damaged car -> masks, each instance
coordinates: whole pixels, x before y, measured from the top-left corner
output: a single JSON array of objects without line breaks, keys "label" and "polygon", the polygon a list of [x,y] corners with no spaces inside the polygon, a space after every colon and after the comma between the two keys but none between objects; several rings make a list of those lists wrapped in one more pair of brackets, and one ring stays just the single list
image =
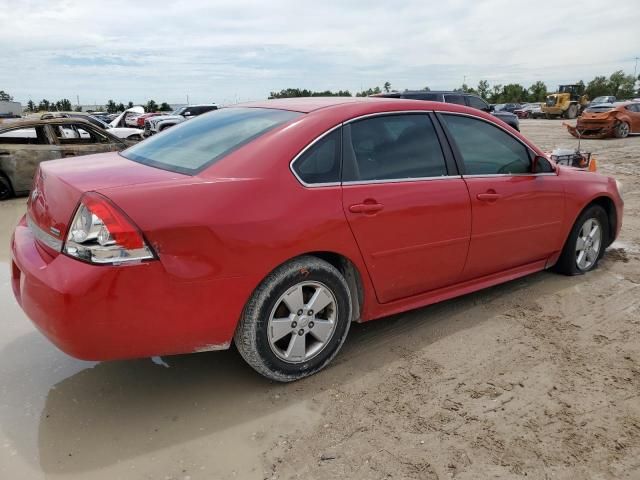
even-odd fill
[{"label": "damaged car", "polygon": [[574,137],[581,138],[591,138],[600,139],[609,137],[624,138],[631,134],[635,134],[640,133],[640,103],[636,102],[621,102],[612,104],[600,104],[587,108],[584,112],[577,120],[576,126],[565,124],[568,130]]},{"label": "damaged car", "polygon": [[33,182],[33,177],[40,163],[44,161],[70,157],[77,157],[94,153],[113,152],[122,150],[132,144],[124,141],[80,118],[53,118],[42,120],[23,120],[0,125],[0,201],[15,196],[28,194]]}]

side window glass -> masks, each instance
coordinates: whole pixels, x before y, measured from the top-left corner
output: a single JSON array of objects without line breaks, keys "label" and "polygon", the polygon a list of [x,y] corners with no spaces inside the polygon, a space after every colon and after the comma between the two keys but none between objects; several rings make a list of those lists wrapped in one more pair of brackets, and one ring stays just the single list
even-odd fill
[{"label": "side window glass", "polygon": [[341,129],[338,128],[321,139],[314,144],[297,159],[293,166],[294,171],[303,182],[307,184],[313,184],[332,183],[340,181],[341,135]]},{"label": "side window glass", "polygon": [[463,158],[466,175],[514,174],[531,173],[531,160],[525,146],[510,135],[499,128],[481,120],[465,116],[444,114],[443,117],[452,136]]},{"label": "side window glass", "polygon": [[464,95],[445,95],[445,101],[446,103],[450,103],[462,105],[465,105]]},{"label": "side window glass", "polygon": [[482,111],[488,110],[488,104],[486,103],[481,99],[477,97],[473,96],[467,96],[468,105],[472,108],[475,108],[479,110],[484,110]]},{"label": "side window glass", "polygon": [[423,114],[381,116],[358,121],[350,124],[350,140],[345,142],[345,165],[343,177],[344,181],[389,180],[446,176],[447,172],[443,153],[433,125],[429,117]]}]

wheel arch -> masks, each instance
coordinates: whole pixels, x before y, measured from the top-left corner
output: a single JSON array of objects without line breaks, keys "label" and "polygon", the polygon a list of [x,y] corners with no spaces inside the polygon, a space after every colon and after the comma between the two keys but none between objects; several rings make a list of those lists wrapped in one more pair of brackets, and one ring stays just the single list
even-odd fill
[{"label": "wheel arch", "polygon": [[356,265],[349,259],[343,255],[338,253],[327,251],[317,251],[315,252],[310,252],[304,255],[314,256],[323,260],[332,265],[342,273],[349,287],[349,291],[352,297],[352,321],[360,321],[364,300],[364,289],[361,274]]},{"label": "wheel arch", "polygon": [[586,209],[593,205],[600,205],[604,209],[607,214],[608,222],[608,236],[605,248],[609,246],[614,241],[617,228],[617,212],[615,204],[611,198],[607,196],[599,196],[594,199],[587,205],[584,208],[580,213]]},{"label": "wheel arch", "polygon": [[608,237],[606,240],[606,244],[605,248],[613,243],[617,227],[617,212],[615,204],[611,198],[605,195],[600,195],[590,200],[576,215],[565,239],[565,244],[568,239],[574,224],[583,212],[594,205],[599,205],[604,209],[607,215],[608,223]]}]

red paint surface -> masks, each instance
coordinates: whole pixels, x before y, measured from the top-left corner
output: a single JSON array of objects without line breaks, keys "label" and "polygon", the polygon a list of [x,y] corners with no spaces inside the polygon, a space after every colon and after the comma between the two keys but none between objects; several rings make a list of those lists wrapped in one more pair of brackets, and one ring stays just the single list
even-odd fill
[{"label": "red paint surface", "polygon": [[[242,147],[194,177],[182,175],[134,163],[115,153],[42,163],[35,201],[29,201],[29,214],[45,232],[55,226],[63,237],[83,192],[96,191],[108,198],[133,221],[158,255],[158,260],[123,266],[91,265],[52,251],[38,242],[24,222],[17,226],[12,244],[12,284],[19,303],[40,330],[65,352],[83,359],[113,359],[190,352],[207,345],[229,343],[248,297],[270,271],[293,257],[313,252],[331,252],[349,259],[359,272],[365,297],[360,319],[365,321],[440,301],[540,270],[555,261],[574,222],[582,209],[597,197],[610,197],[617,209],[617,232],[622,224],[622,204],[613,180],[599,174],[558,167],[555,175],[541,177],[459,178],[413,182],[304,188],[289,171],[290,160],[318,135],[346,120],[370,113],[408,110],[465,112],[508,128],[493,116],[457,105],[394,99],[333,100],[323,99],[294,99],[258,105],[308,112],[305,116]],[[384,206],[380,211],[351,211],[350,207],[373,202]],[[509,130],[528,144],[538,155],[543,153],[515,131]],[[496,198],[477,199],[477,195],[495,192]]]}]

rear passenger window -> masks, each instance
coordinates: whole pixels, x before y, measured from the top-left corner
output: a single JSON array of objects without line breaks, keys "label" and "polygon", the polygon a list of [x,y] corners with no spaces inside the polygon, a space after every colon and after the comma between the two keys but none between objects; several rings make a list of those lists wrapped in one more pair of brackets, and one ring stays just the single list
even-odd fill
[{"label": "rear passenger window", "polygon": [[445,95],[445,101],[446,103],[450,103],[462,105],[465,105],[464,95]]},{"label": "rear passenger window", "polygon": [[313,184],[334,183],[340,181],[340,171],[341,129],[336,129],[315,143],[296,160],[293,166],[294,171],[303,182],[307,184]]},{"label": "rear passenger window", "polygon": [[358,121],[349,125],[349,135],[345,142],[345,165],[343,175],[343,181],[390,180],[446,176],[447,172],[442,150],[433,125],[429,116],[422,114],[405,114],[382,116]]},{"label": "rear passenger window", "polygon": [[463,159],[466,175],[514,174],[531,173],[531,160],[527,148],[521,143],[510,135],[499,128],[481,120],[465,116],[444,114],[443,117]]},{"label": "rear passenger window", "polygon": [[479,110],[488,110],[488,104],[481,99],[477,97],[473,96],[467,96],[466,99],[467,97],[468,106],[472,108],[475,108]]}]

